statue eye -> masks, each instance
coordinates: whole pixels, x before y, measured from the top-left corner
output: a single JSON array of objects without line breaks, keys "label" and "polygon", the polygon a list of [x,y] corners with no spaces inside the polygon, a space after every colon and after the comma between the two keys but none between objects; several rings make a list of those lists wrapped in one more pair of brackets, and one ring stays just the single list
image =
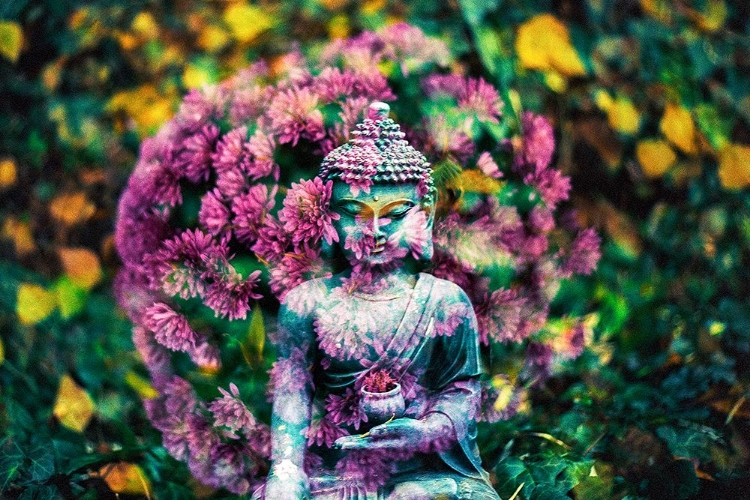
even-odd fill
[{"label": "statue eye", "polygon": [[396,206],[391,209],[386,211],[384,215],[392,219],[396,220],[404,218],[413,207],[414,205],[404,203],[406,204],[401,204]]}]

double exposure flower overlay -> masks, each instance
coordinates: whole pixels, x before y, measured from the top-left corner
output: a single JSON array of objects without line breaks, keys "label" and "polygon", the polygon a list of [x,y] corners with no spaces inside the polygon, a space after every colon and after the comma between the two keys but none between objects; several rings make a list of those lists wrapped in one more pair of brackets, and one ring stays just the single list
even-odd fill
[{"label": "double exposure flower overlay", "polygon": [[[575,217],[563,210],[570,187],[569,179],[553,167],[554,135],[549,121],[531,112],[505,114],[500,91],[484,80],[452,73],[446,45],[403,23],[382,30],[331,43],[313,60],[298,52],[252,66],[220,84],[188,93],[175,117],[141,146],[140,157],[119,204],[115,243],[124,264],[115,283],[118,301],[134,324],[134,342],[160,395],[145,402],[149,419],[162,434],[164,446],[172,456],[187,463],[194,476],[206,484],[241,494],[251,491],[267,473],[269,451],[268,402],[263,392],[268,379],[263,359],[264,323],[274,324],[279,299],[301,282],[333,272],[326,248],[356,244],[339,240],[331,222],[338,218],[329,205],[332,185],[315,176],[325,155],[350,139],[350,133],[372,101],[387,101],[411,144],[428,157],[438,192],[432,264],[426,271],[460,285],[473,302],[485,351],[507,353],[502,370],[497,363],[489,364],[491,378],[483,393],[483,418],[492,421],[510,416],[522,397],[507,390],[514,383],[542,380],[555,359],[572,358],[582,352],[589,329],[579,317],[565,316],[550,320],[550,305],[562,283],[573,275],[591,273],[599,257],[599,238],[592,230],[575,227]],[[331,443],[349,421],[338,413],[350,403],[330,401],[323,440]],[[426,240],[415,236],[410,249],[417,257]],[[414,236],[426,218],[413,216]],[[434,328],[452,329],[439,321]],[[446,311],[446,323],[456,315]]]}]

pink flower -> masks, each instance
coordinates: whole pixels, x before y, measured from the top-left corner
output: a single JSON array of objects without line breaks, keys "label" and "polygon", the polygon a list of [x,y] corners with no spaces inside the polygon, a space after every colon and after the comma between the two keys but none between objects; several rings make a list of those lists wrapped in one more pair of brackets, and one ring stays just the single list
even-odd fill
[{"label": "pink flower", "polygon": [[215,144],[219,134],[219,129],[215,124],[211,123],[205,125],[195,133],[182,140],[177,151],[173,152],[172,169],[186,178],[193,183],[197,183],[208,180],[210,173],[211,159]]},{"label": "pink flower", "polygon": [[244,279],[231,267],[221,272],[210,271],[206,272],[211,282],[207,287],[203,297],[204,303],[213,310],[216,316],[226,317],[230,320],[245,319],[250,306],[250,300],[259,300],[262,296],[255,292],[261,272],[258,270],[251,273]]},{"label": "pink flower", "polygon": [[242,431],[246,433],[252,432],[257,423],[256,419],[247,407],[239,398],[239,390],[235,384],[231,382],[230,387],[231,394],[222,388],[218,388],[223,397],[215,399],[209,406],[209,411],[214,415],[215,421],[215,425],[225,426],[233,432]]},{"label": "pink flower", "polygon": [[571,187],[570,178],[562,174],[559,170],[548,169],[533,177],[528,174],[524,180],[527,184],[534,185],[539,192],[542,199],[548,207],[554,209],[558,203],[568,199]]},{"label": "pink flower", "polygon": [[220,173],[238,169],[246,173],[249,169],[250,155],[246,141],[247,137],[247,126],[242,126],[232,130],[224,135],[217,145],[215,154],[213,156],[214,163],[216,170]]},{"label": "pink flower", "polygon": [[322,112],[317,108],[318,104],[318,96],[314,94],[310,88],[293,88],[279,92],[270,103],[268,114],[271,119],[271,128],[281,144],[291,143],[295,147],[300,138],[315,142],[323,138],[325,134]]},{"label": "pink flower", "polygon": [[286,231],[292,235],[292,243],[299,248],[302,245],[311,246],[323,239],[329,244],[339,239],[331,221],[338,219],[339,215],[330,210],[330,203],[333,181],[324,182],[318,176],[310,180],[303,180],[298,183],[293,183],[283,202],[284,207],[280,210],[278,216]]},{"label": "pink flower", "polygon": [[183,316],[175,311],[165,303],[158,302],[149,307],[145,312],[145,324],[155,335],[155,339],[162,345],[174,351],[188,351],[194,348],[200,337],[189,325],[187,319]]},{"label": "pink flower", "polygon": [[287,293],[295,287],[300,284],[311,279],[319,277],[330,277],[331,273],[327,269],[323,260],[320,256],[320,251],[308,248],[299,252],[293,253],[285,253],[281,259],[270,271],[271,277],[269,282],[272,291],[280,300],[284,300]]},{"label": "pink flower", "polygon": [[567,259],[563,261],[562,268],[563,275],[568,276],[574,274],[590,274],[595,268],[597,263],[601,256],[601,252],[600,248],[601,240],[593,228],[587,228],[579,233],[574,240],[568,252]]},{"label": "pink flower", "polygon": [[273,153],[276,146],[273,137],[264,133],[259,128],[250,138],[246,146],[249,153],[252,154],[252,162],[246,166],[246,172],[251,180],[257,180],[272,175],[276,181],[279,176],[279,166],[274,162]]},{"label": "pink flower", "polygon": [[318,446],[324,446],[331,448],[336,440],[341,437],[348,435],[348,434],[344,429],[340,427],[327,415],[322,418],[312,422],[308,430],[308,434],[307,439],[308,445],[316,444]]},{"label": "pink flower", "polygon": [[229,221],[229,210],[222,201],[221,194],[217,188],[205,194],[201,199],[201,207],[198,216],[200,224],[212,235],[216,235],[222,232]]},{"label": "pink flower", "polygon": [[502,113],[502,108],[503,104],[495,87],[489,84],[483,78],[467,78],[464,83],[457,97],[459,107],[463,110],[471,112],[481,121],[493,123],[497,123]]},{"label": "pink flower", "polygon": [[522,141],[520,149],[514,151],[515,155],[514,160],[514,169],[524,172],[529,172],[533,174],[537,174],[548,167],[552,158],[555,146],[554,133],[551,124],[543,116],[527,111],[521,114]]},{"label": "pink flower", "polygon": [[499,342],[517,342],[524,338],[519,336],[519,326],[521,322],[521,308],[525,300],[518,297],[517,291],[501,289],[493,292],[488,296],[483,304],[479,305],[476,309],[480,339],[484,344],[488,344],[490,339]]},{"label": "pink flower", "polygon": [[365,413],[361,411],[359,402],[360,402],[358,394],[349,386],[342,395],[329,394],[326,399],[325,404],[325,408],[328,413],[328,417],[337,425],[352,426],[358,430],[362,422],[367,422],[367,417]]},{"label": "pink flower", "polygon": [[234,230],[235,235],[239,241],[247,245],[251,245],[258,238],[260,229],[263,224],[268,214],[275,204],[274,199],[276,192],[275,185],[270,192],[265,184],[255,184],[249,188],[247,192],[234,198],[232,206]]},{"label": "pink flower", "polygon": [[503,175],[498,166],[489,152],[485,151],[480,154],[480,155],[477,161],[477,167],[486,175],[492,178],[501,178]]}]

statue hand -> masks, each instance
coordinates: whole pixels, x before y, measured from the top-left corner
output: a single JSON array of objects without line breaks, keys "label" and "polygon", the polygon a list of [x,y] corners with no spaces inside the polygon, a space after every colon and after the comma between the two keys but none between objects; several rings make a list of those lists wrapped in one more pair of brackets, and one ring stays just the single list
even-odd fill
[{"label": "statue hand", "polygon": [[267,500],[305,500],[310,498],[309,491],[308,480],[307,476],[302,469],[294,465],[289,460],[285,460],[273,465],[267,479],[263,497]]},{"label": "statue hand", "polygon": [[368,433],[361,435],[345,436],[336,440],[335,445],[341,449],[349,450],[378,449],[427,451],[431,448],[432,444],[439,441],[443,442],[453,434],[453,428],[450,419],[442,413],[430,413],[422,419],[404,418],[399,418],[372,428]]}]

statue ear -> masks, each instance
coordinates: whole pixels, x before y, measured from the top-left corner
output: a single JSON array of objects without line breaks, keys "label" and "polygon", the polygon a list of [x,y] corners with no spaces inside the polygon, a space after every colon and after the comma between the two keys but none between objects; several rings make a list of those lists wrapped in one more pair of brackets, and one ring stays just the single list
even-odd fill
[{"label": "statue ear", "polygon": [[421,209],[426,212],[427,216],[425,231],[427,232],[428,236],[421,250],[419,261],[423,263],[428,264],[431,260],[434,252],[434,248],[432,236],[433,232],[436,205],[434,201],[430,200],[421,204]]}]

